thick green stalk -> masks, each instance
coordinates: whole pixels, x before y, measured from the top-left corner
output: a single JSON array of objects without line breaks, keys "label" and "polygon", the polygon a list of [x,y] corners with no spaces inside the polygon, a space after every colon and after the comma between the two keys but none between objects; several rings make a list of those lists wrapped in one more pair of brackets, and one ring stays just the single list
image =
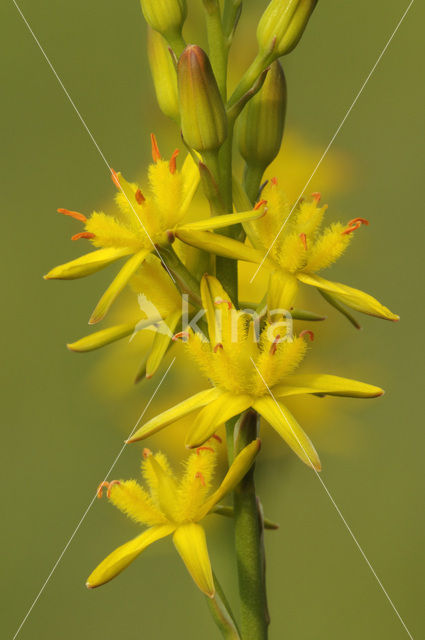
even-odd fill
[{"label": "thick green stalk", "polygon": [[[243,640],[267,640],[269,619],[268,615],[264,574],[264,558],[262,536],[262,520],[259,513],[255,489],[254,474],[255,464],[250,470],[234,492],[235,535],[241,611],[241,632]],[[238,426],[237,436],[235,444],[235,454],[257,437],[259,416],[254,412],[250,411],[242,417]]]}]

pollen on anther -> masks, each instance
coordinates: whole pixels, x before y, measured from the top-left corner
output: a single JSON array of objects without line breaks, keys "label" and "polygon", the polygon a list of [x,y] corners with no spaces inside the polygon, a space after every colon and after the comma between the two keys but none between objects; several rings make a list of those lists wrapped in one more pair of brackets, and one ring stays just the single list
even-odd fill
[{"label": "pollen on anther", "polygon": [[57,212],[67,216],[69,216],[77,220],[82,222],[86,222],[87,220],[86,216],[84,214],[77,212],[69,210],[63,208],[59,208],[58,210],[57,208]]},{"label": "pollen on anther", "polygon": [[139,189],[136,190],[135,195],[136,202],[140,205],[146,200],[141,190]]},{"label": "pollen on anther", "polygon": [[214,346],[213,351],[215,353],[217,353],[219,349],[223,350],[224,348],[222,343],[218,343]]},{"label": "pollen on anther", "polygon": [[81,239],[91,239],[95,238],[95,234],[90,232],[81,232],[72,236],[71,239],[74,241]]},{"label": "pollen on anther", "polygon": [[121,189],[121,184],[120,186],[119,178],[117,173],[114,169],[110,168],[111,173],[111,177],[114,184],[120,191]]},{"label": "pollen on anther", "polygon": [[300,332],[299,337],[302,338],[307,335],[309,336],[310,340],[310,341],[314,341],[314,335],[313,331],[309,330],[304,330]]},{"label": "pollen on anther", "polygon": [[156,164],[160,159],[161,161],[161,156],[159,150],[157,142],[155,135],[152,132],[150,136],[151,137],[152,155],[153,160]]},{"label": "pollen on anther", "polygon": [[196,449],[196,452],[198,456],[200,455],[200,451],[212,451],[210,452],[214,453],[214,449],[211,447],[205,446],[201,446]]},{"label": "pollen on anther", "polygon": [[342,230],[342,235],[347,235],[356,230],[363,224],[367,226],[369,225],[369,221],[366,219],[358,217],[358,218],[353,219],[348,222],[347,227],[343,232]]},{"label": "pollen on anther", "polygon": [[176,170],[176,161],[177,157],[179,154],[179,149],[175,149],[175,150],[172,155],[169,162],[169,169],[171,174],[174,174]]},{"label": "pollen on anther", "polygon": [[279,344],[281,337],[280,335],[277,335],[274,340],[270,348],[270,355],[274,355],[276,353],[278,344]]},{"label": "pollen on anther", "polygon": [[152,451],[148,448],[144,448],[142,454],[144,459],[146,459],[152,455]]},{"label": "pollen on anther", "polygon": [[175,340],[186,338],[186,340],[189,339],[189,332],[187,331],[181,331],[177,333],[172,337],[172,341],[177,341]]},{"label": "pollen on anther", "polygon": [[301,233],[299,237],[300,237],[302,242],[305,249],[306,251],[307,249],[307,238],[305,233]]},{"label": "pollen on anther", "polygon": [[267,204],[267,200],[263,199],[264,200],[261,200],[257,203],[255,204],[254,209],[255,210],[257,210],[261,208],[262,206]]},{"label": "pollen on anther", "polygon": [[107,498],[110,498],[111,494],[111,490],[113,486],[119,485],[121,484],[120,481],[116,480],[114,480],[110,482],[108,487],[107,488]]},{"label": "pollen on anther", "polygon": [[275,185],[275,187],[278,183],[276,176],[275,178],[274,176],[271,180],[271,184]]},{"label": "pollen on anther", "polygon": [[108,481],[104,481],[102,482],[101,482],[97,489],[96,494],[98,498],[102,498],[103,494],[103,489],[105,486],[108,490],[109,486],[109,482]]},{"label": "pollen on anther", "polygon": [[320,201],[321,197],[321,193],[319,192],[315,192],[311,194],[313,199],[316,203],[317,205]]}]

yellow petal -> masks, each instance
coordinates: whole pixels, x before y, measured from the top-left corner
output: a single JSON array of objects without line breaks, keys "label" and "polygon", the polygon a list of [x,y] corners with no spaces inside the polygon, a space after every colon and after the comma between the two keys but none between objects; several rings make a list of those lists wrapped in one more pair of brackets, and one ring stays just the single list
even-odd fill
[{"label": "yellow petal", "polygon": [[204,530],[199,524],[190,523],[178,527],[174,533],[173,538],[173,542],[187,569],[200,590],[209,597],[213,597],[215,592],[214,583]]},{"label": "yellow petal", "polygon": [[116,298],[126,285],[135,272],[141,264],[149,251],[143,250],[135,254],[127,260],[114,279],[104,293],[95,308],[89,320],[89,324],[96,324],[104,318],[110,307]]},{"label": "yellow petal", "polygon": [[268,311],[274,311],[279,309],[284,310],[290,310],[293,306],[299,287],[297,278],[291,274],[283,272],[282,270],[277,270],[272,273],[270,277],[267,302],[268,302]]},{"label": "yellow petal", "polygon": [[202,220],[179,226],[179,229],[194,231],[218,229],[230,226],[236,224],[258,219],[264,215],[264,208],[237,213],[226,214],[215,216]]},{"label": "yellow petal", "polygon": [[150,420],[133,435],[127,442],[130,443],[140,440],[152,435],[166,426],[184,416],[204,406],[219,396],[221,393],[217,388],[212,388],[200,392],[192,396]]},{"label": "yellow petal", "polygon": [[187,435],[185,445],[189,448],[194,448],[199,446],[211,437],[220,425],[236,415],[244,411],[251,406],[253,399],[247,395],[236,395],[230,392],[223,392],[219,397],[204,407],[195,421],[193,427]]},{"label": "yellow petal", "polygon": [[135,327],[134,323],[122,324],[107,328],[84,337],[78,340],[73,343],[67,344],[68,349],[75,352],[88,352],[102,347],[129,335],[133,332]]},{"label": "yellow petal", "polygon": [[303,462],[319,471],[321,468],[319,457],[313,445],[308,437],[288,409],[283,404],[271,397],[261,397],[256,400],[253,407],[280,435],[300,458]]},{"label": "yellow petal", "polygon": [[181,311],[179,310],[170,314],[167,318],[165,323],[169,329],[169,333],[165,332],[157,331],[155,335],[151,350],[146,365],[146,378],[151,378],[157,370],[160,365],[165,354],[168,348],[175,329],[181,317]]},{"label": "yellow petal", "polygon": [[[177,229],[175,232],[176,237],[188,244],[217,255],[230,258],[256,263],[260,263],[264,256],[264,253],[238,241],[222,235],[206,231],[187,231],[183,229]],[[266,259],[264,265],[270,267],[275,265]]]},{"label": "yellow petal", "polygon": [[75,279],[87,276],[98,271],[104,267],[120,258],[130,254],[132,250],[128,248],[115,248],[110,247],[96,250],[82,256],[76,259],[58,266],[54,268],[45,275],[43,279]]},{"label": "yellow petal", "polygon": [[297,274],[298,279],[306,284],[311,285],[332,293],[337,299],[353,309],[369,315],[389,320],[395,321],[399,321],[399,316],[393,313],[372,296],[362,291],[340,283],[329,281],[317,275],[302,273]]},{"label": "yellow petal", "polygon": [[313,393],[360,398],[368,398],[377,397],[383,395],[384,391],[379,387],[358,381],[333,375],[321,374],[313,374],[309,375],[290,375],[285,382],[273,388],[273,392],[276,397],[280,397],[303,394]]},{"label": "yellow petal", "polygon": [[140,535],[116,549],[104,559],[92,573],[85,584],[89,588],[94,588],[102,585],[114,578],[122,571],[145,549],[154,542],[170,534],[175,530],[175,526],[166,524],[149,528]]},{"label": "yellow petal", "polygon": [[260,440],[256,439],[248,445],[236,456],[223,480],[218,488],[208,499],[204,504],[197,517],[199,520],[206,516],[223,497],[234,489],[244,477],[252,465],[261,446]]}]

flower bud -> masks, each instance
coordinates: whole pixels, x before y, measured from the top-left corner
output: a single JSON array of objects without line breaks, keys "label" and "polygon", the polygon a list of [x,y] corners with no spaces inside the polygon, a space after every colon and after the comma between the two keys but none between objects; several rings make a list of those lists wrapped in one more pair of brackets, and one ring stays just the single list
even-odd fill
[{"label": "flower bud", "polygon": [[257,39],[260,51],[264,53],[273,53],[274,59],[288,53],[296,46],[301,37],[309,19],[317,3],[317,0],[271,0],[260,20],[257,30]]},{"label": "flower bud", "polygon": [[142,11],[147,22],[153,29],[163,35],[167,40],[172,41],[180,37],[182,28],[187,14],[186,0],[140,0]]},{"label": "flower bud", "polygon": [[282,140],[286,108],[287,93],[284,72],[279,62],[275,61],[271,66],[261,89],[248,103],[241,115],[238,132],[238,140],[239,150],[248,165],[259,167],[262,173],[278,154]]},{"label": "flower bud", "polygon": [[195,45],[188,45],[179,59],[177,70],[181,125],[184,140],[192,148],[200,152],[217,151],[227,137],[227,118],[223,102],[207,55],[201,48]]},{"label": "flower bud", "polygon": [[161,34],[149,28],[148,33],[147,46],[148,58],[158,104],[163,113],[174,120],[179,122],[179,110],[177,84],[177,74],[167,43]]}]

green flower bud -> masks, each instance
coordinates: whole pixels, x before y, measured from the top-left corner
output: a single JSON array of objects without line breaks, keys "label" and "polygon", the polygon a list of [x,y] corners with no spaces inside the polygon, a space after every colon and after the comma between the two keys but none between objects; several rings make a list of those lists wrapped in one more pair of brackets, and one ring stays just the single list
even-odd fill
[{"label": "green flower bud", "polygon": [[261,89],[248,103],[241,115],[238,132],[238,140],[239,150],[248,165],[259,167],[263,172],[278,154],[282,140],[285,118],[287,94],[284,72],[279,62],[275,61],[271,66]]},{"label": "green flower bud", "polygon": [[276,58],[289,53],[297,44],[301,37],[309,19],[317,3],[317,0],[271,0],[260,20],[257,30],[257,39],[260,51],[264,53],[269,53],[273,52],[273,57]]},{"label": "green flower bud", "polygon": [[187,15],[187,11],[186,0],[140,0],[142,11],[147,22],[152,28],[164,36],[170,43],[181,38],[181,31]]},{"label": "green flower bud", "polygon": [[149,28],[148,33],[147,46],[148,58],[158,104],[161,110],[165,115],[178,122],[179,118],[178,89],[177,91],[177,74],[167,43],[161,34]]},{"label": "green flower bud", "polygon": [[186,143],[197,151],[201,152],[217,151],[227,137],[227,118],[223,102],[207,55],[201,48],[195,45],[188,45],[179,59],[177,70],[181,125],[183,137]]}]

